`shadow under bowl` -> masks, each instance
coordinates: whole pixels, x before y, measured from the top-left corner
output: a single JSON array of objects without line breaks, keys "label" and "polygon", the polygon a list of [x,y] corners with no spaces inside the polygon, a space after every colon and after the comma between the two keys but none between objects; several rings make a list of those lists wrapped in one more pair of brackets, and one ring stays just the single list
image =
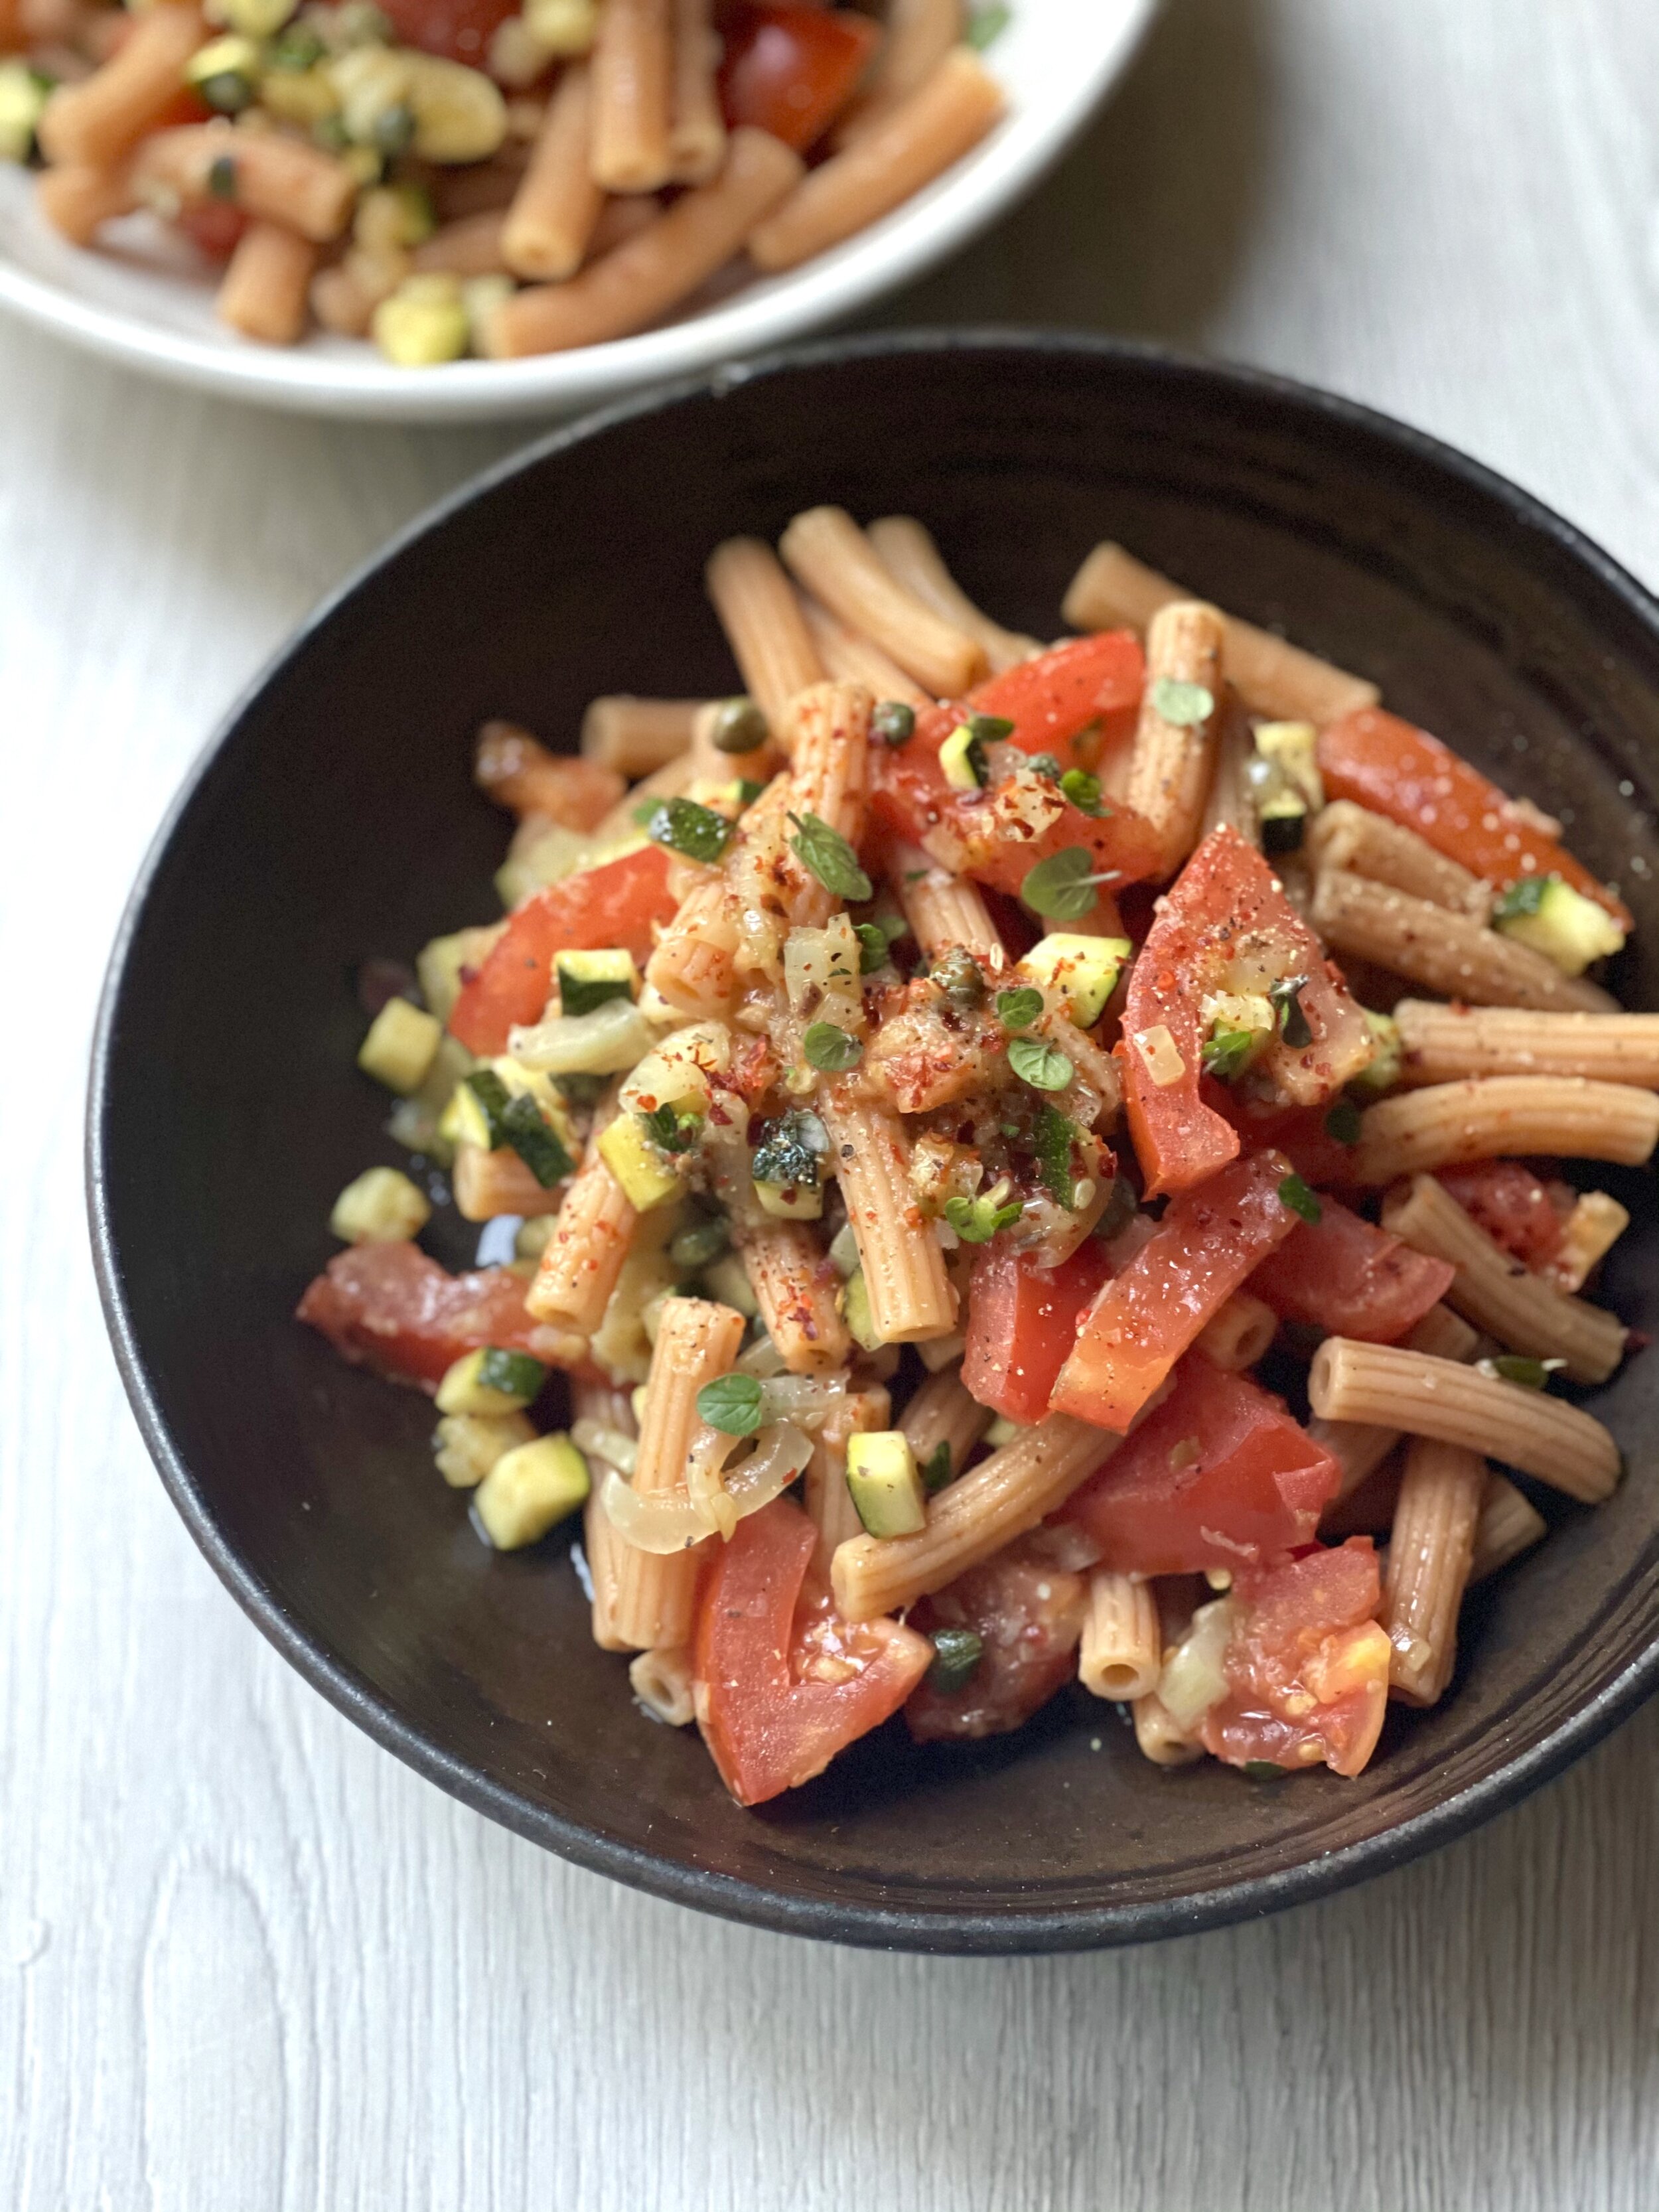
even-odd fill
[{"label": "shadow under bowl", "polygon": [[[305,1283],[328,1259],[331,1201],[367,1163],[401,1158],[383,1133],[386,1098],[356,1073],[358,964],[490,915],[504,824],[467,782],[471,733],[498,714],[568,744],[594,694],[718,695],[733,674],[700,582],[706,552],[736,531],[771,537],[807,504],[924,516],[969,592],[1006,622],[1048,635],[1082,553],[1109,536],[1215,600],[1380,682],[1389,702],[1565,821],[1574,849],[1625,890],[1640,927],[1617,980],[1626,1004],[1659,1006],[1659,607],[1557,517],[1470,462],[1357,407],[1266,377],[1080,337],[970,333],[873,338],[806,349],[561,430],[474,483],[403,536],[317,614],[235,711],[188,782],[142,874],[114,955],[91,1072],[88,1176],[97,1265],[118,1360],[148,1443],[190,1530],[242,1605],[309,1680],[382,1743],[469,1803],[570,1858],[669,1898],[769,1927],[875,1946],[986,1952],[1088,1947],[1201,1929],[1317,1896],[1406,1860],[1514,1802],[1631,1711],[1659,1671],[1659,1363],[1640,1357],[1589,1401],[1625,1443],[1629,1479],[1602,1510],[1560,1509],[1553,1538],[1470,1604],[1458,1682],[1432,1713],[1395,1717],[1366,1774],[1256,1786],[1212,1762],[1169,1774],[1146,1765],[1117,1712],[1072,1692],[1016,1738],[921,1752],[890,1727],[786,1802],[750,1813],[729,1802],[696,1735],[651,1724],[631,1704],[623,1662],[595,1649],[565,1537],[518,1556],[490,1554],[429,1464],[429,1403],[348,1368],[290,1316]],[[1646,1174],[1595,1170],[1636,1215],[1609,1267],[1608,1297],[1635,1328],[1659,1331],[1659,1219]],[[426,1240],[452,1266],[470,1261],[477,1238],[447,1214]]]}]

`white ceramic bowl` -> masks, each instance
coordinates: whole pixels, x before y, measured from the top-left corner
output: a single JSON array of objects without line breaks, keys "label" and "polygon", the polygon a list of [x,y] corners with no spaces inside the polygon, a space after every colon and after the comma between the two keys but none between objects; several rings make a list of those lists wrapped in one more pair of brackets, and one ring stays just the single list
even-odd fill
[{"label": "white ceramic bowl", "polygon": [[213,393],[297,410],[387,420],[459,420],[562,412],[768,348],[843,319],[945,258],[1017,202],[1067,147],[1127,65],[1158,0],[1013,0],[1013,18],[985,57],[1008,91],[1009,113],[969,157],[878,224],[802,267],[776,277],[718,281],[682,319],[646,334],[602,346],[509,362],[465,362],[413,371],[392,367],[368,343],[315,335],[296,349],[272,349],[242,341],[215,320],[211,275],[190,249],[145,216],[112,227],[96,252],[71,248],[39,220],[27,173],[0,164],[0,306],[111,359]]}]

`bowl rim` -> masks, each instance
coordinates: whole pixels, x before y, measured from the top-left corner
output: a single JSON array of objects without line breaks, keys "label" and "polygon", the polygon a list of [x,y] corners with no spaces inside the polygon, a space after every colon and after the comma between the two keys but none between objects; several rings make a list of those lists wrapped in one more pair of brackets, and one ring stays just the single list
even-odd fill
[{"label": "bowl rim", "polygon": [[1055,71],[1056,94],[1042,113],[1014,106],[968,164],[947,172],[872,225],[810,261],[684,318],[603,344],[512,362],[461,361],[411,372],[380,359],[367,345],[350,361],[303,348],[276,349],[211,340],[69,290],[0,252],[0,307],[102,358],[216,397],[295,412],[391,422],[477,421],[584,410],[662,380],[714,370],[721,362],[778,348],[869,307],[892,290],[924,275],[1020,204],[1069,149],[1135,60],[1162,0],[1115,0],[1119,19],[1090,64],[1074,76]]},{"label": "bowl rim", "polygon": [[94,1269],[119,1374],[143,1437],[175,1508],[214,1571],[265,1637],[313,1687],[381,1746],[461,1802],[577,1864],[664,1899],[770,1930],[867,1947],[934,1954],[1011,1954],[1105,1948],[1198,1932],[1307,1903],[1397,1867],[1462,1835],[1549,1781],[1628,1717],[1659,1685],[1659,1631],[1601,1690],[1543,1738],[1452,1796],[1368,1838],[1275,1872],[1221,1884],[1185,1898],[1024,1911],[1006,1906],[939,1911],[798,1896],[639,1850],[537,1804],[441,1747],[299,1623],[225,1535],[168,1430],[142,1354],[111,1217],[106,1147],[112,1069],[126,968],[152,889],[174,836],[253,701],[386,566],[479,497],[591,437],[754,380],[892,356],[1027,351],[1119,363],[1296,407],[1331,425],[1365,433],[1503,507],[1512,520],[1583,564],[1659,641],[1659,600],[1575,526],[1483,464],[1366,405],[1280,375],[1151,343],[1058,329],[987,327],[886,331],[799,345],[622,400],[555,428],[478,472],[413,519],[329,592],[245,685],[185,775],[149,847],[122,915],[100,994],[89,1061],[83,1158]]}]

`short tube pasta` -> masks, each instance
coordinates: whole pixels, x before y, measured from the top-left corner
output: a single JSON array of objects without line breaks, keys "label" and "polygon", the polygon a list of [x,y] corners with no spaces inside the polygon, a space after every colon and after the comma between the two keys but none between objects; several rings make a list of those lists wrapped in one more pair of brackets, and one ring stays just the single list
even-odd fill
[{"label": "short tube pasta", "polygon": [[1390,1533],[1380,1617],[1393,1647],[1389,1676],[1392,1693],[1404,1702],[1425,1706],[1437,1702],[1449,1680],[1455,1662],[1457,1615],[1470,1572],[1487,1477],[1486,1461],[1473,1449],[1418,1437],[1408,1449]]},{"label": "short tube pasta", "polygon": [[963,947],[998,966],[1006,957],[1002,942],[979,885],[939,866],[920,848],[902,846],[896,850],[891,864],[893,882],[912,933],[930,961],[952,948]]},{"label": "short tube pasta", "polygon": [[1138,1749],[1153,1764],[1169,1768],[1189,1765],[1203,1756],[1203,1747],[1194,1735],[1182,1729],[1153,1692],[1134,1700],[1130,1709]]},{"label": "short tube pasta", "polygon": [[832,143],[839,149],[854,143],[927,80],[961,38],[963,26],[962,0],[889,0],[883,43],[878,53],[867,90],[854,103],[833,134]]},{"label": "short tube pasta", "polygon": [[927,1527],[916,1534],[896,1538],[861,1536],[843,1544],[835,1555],[832,1574],[836,1604],[845,1620],[857,1621],[901,1610],[981,1563],[1054,1510],[1085,1478],[1107,1462],[1121,1440],[1115,1434],[1057,1413],[1020,1435],[936,1496],[928,1505]]},{"label": "short tube pasta", "polygon": [[586,1156],[568,1188],[525,1302],[533,1316],[543,1321],[562,1325],[589,1337],[598,1329],[630,1249],[639,1218],[598,1148],[598,1139],[614,1115],[614,1105],[597,1116]]},{"label": "short tube pasta", "polygon": [[784,738],[787,706],[799,691],[823,680],[827,671],[816,648],[794,590],[772,549],[754,538],[732,538],[718,545],[705,567],[706,588],[749,693],[763,708],[775,735]]},{"label": "short tube pasta", "polygon": [[1402,1340],[1408,1348],[1466,1363],[1478,1356],[1483,1340],[1479,1332],[1444,1304],[1433,1305]]},{"label": "short tube pasta", "polygon": [[1565,1011],[1547,1012],[1503,1006],[1480,1007],[1402,1000],[1394,1008],[1403,1058],[1402,1083],[1417,1087],[1480,1076],[1586,1077],[1596,1081],[1659,1090],[1659,1014]]},{"label": "short tube pasta", "polygon": [[58,86],[47,101],[37,130],[41,151],[51,162],[92,169],[110,169],[158,122],[178,99],[185,66],[207,34],[199,9],[169,0],[136,16],[121,48],[80,82]]},{"label": "short tube pasta", "polygon": [[904,1408],[900,1423],[919,1467],[927,1468],[942,1446],[948,1448],[951,1477],[958,1476],[993,1419],[992,1409],[973,1398],[962,1382],[959,1366],[953,1364],[929,1376]]},{"label": "short tube pasta", "polygon": [[837,1303],[838,1278],[806,1225],[769,1218],[748,1226],[733,1224],[735,1239],[768,1332],[791,1373],[818,1374],[844,1364],[850,1352],[850,1339]]},{"label": "short tube pasta", "polygon": [[867,687],[876,699],[896,701],[919,709],[931,703],[928,696],[880,647],[809,597],[803,597],[802,612],[815,649],[827,672],[833,679],[859,683]]},{"label": "short tube pasta", "polygon": [[1606,1381],[1623,1358],[1626,1331],[1613,1316],[1558,1288],[1513,1260],[1433,1176],[1419,1175],[1384,1206],[1382,1226],[1415,1249],[1454,1265],[1458,1272],[1446,1297],[1458,1312],[1515,1352],[1540,1358],[1562,1358],[1568,1379],[1584,1384]]},{"label": "short tube pasta", "polygon": [[1360,1138],[1347,1163],[1349,1178],[1360,1186],[1381,1188],[1402,1176],[1475,1160],[1533,1155],[1587,1158],[1635,1166],[1648,1161],[1659,1138],[1659,1098],[1633,1088],[1575,1078],[1516,1076],[1471,1079],[1425,1087],[1384,1100],[1362,1115]]},{"label": "short tube pasta", "polygon": [[1472,1585],[1495,1573],[1547,1535],[1547,1523],[1530,1502],[1506,1477],[1492,1473],[1488,1477],[1475,1532],[1468,1581]]},{"label": "short tube pasta", "polygon": [[1115,1702],[1130,1702],[1154,1693],[1161,1673],[1163,1635],[1156,1595],[1152,1585],[1107,1570],[1096,1569],[1091,1576],[1079,1652],[1079,1675],[1084,1687],[1095,1697]]},{"label": "short tube pasta", "polygon": [[[1276,719],[1310,720],[1319,724],[1378,703],[1381,695],[1376,685],[1350,674],[1234,616],[1224,616],[1224,672],[1251,709]],[[1191,596],[1182,586],[1139,562],[1113,543],[1095,547],[1077,573],[1063,602],[1064,618],[1077,629],[1095,630],[1125,626],[1144,630],[1164,605]]]},{"label": "short tube pasta", "polygon": [[872,522],[866,534],[878,558],[907,589],[951,626],[979,641],[992,672],[1000,672],[1037,653],[1042,648],[1036,639],[1006,629],[981,611],[958,586],[926,526],[912,516],[890,516]]},{"label": "short tube pasta", "polygon": [[669,135],[673,76],[672,0],[607,0],[599,13],[598,33],[592,55],[592,108],[590,165],[593,182],[602,190],[620,194],[653,192],[669,181],[672,169]]},{"label": "short tube pasta", "polygon": [[578,61],[566,67],[554,92],[521,179],[501,228],[501,258],[511,273],[527,279],[557,280],[572,276],[581,265],[605,200],[603,190],[593,176],[590,162],[593,103],[589,66]]},{"label": "short tube pasta", "polygon": [[684,1645],[642,1650],[633,1659],[629,1670],[629,1684],[637,1700],[655,1718],[672,1727],[687,1727],[695,1718],[693,1692],[693,1654]]},{"label": "short tube pasta", "polygon": [[410,252],[410,267],[413,273],[446,273],[465,278],[507,272],[502,241],[507,216],[501,210],[481,212],[444,224]]},{"label": "short tube pasta", "polygon": [[[1177,602],[1160,609],[1152,618],[1146,637],[1146,685],[1130,757],[1126,802],[1151,823],[1159,836],[1157,874],[1160,878],[1170,876],[1197,841],[1214,764],[1221,688],[1222,619],[1214,609],[1198,602]],[[1166,683],[1199,687],[1211,696],[1211,712],[1200,721],[1172,721],[1159,709],[1160,687]]]},{"label": "short tube pasta", "polygon": [[726,152],[726,133],[715,82],[721,44],[713,27],[710,0],[673,0],[673,51],[668,149],[672,179],[682,184],[702,184],[719,171]]},{"label": "short tube pasta", "polygon": [[250,225],[234,248],[215,299],[216,312],[221,320],[246,337],[269,343],[287,344],[295,342],[306,325],[309,286],[318,262],[316,245],[276,222],[257,222]]},{"label": "short tube pasta", "polygon": [[754,230],[748,249],[757,267],[769,273],[793,267],[877,221],[971,150],[998,121],[1005,105],[1001,88],[968,46],[952,47],[931,76],[844,150],[833,154],[799,183],[787,199]]},{"label": "short tube pasta", "polygon": [[1253,732],[1248,718],[1235,698],[1223,701],[1218,717],[1214,763],[1200,828],[1204,836],[1219,826],[1231,826],[1250,842],[1260,847],[1261,834],[1255,800],[1246,775],[1255,751]]},{"label": "short tube pasta", "polygon": [[584,757],[631,778],[647,776],[690,749],[696,715],[705,702],[695,700],[659,700],[616,694],[593,699],[584,714],[580,744]]},{"label": "short tube pasta", "polygon": [[844,509],[825,506],[797,514],[783,534],[780,548],[784,562],[802,585],[845,623],[869,637],[918,683],[936,696],[952,696],[965,691],[986,670],[985,654],[977,641],[934,613],[896,579],[878,556],[863,532]]},{"label": "short tube pasta", "polygon": [[794,737],[790,781],[791,811],[799,815],[815,814],[854,845],[863,835],[869,786],[869,733],[873,700],[866,687],[857,683],[828,682],[809,687],[793,703]]},{"label": "short tube pasta", "polygon": [[1195,1340],[1195,1346],[1217,1366],[1233,1372],[1252,1368],[1266,1352],[1278,1330],[1278,1316],[1265,1302],[1246,1291],[1235,1292],[1206,1325]]},{"label": "short tube pasta", "polygon": [[1325,867],[1317,874],[1310,921],[1336,954],[1372,962],[1420,986],[1474,1004],[1593,1012],[1612,1005],[1606,994],[1583,978],[1568,978],[1543,955],[1461,913],[1334,867]]},{"label": "short tube pasta", "polygon": [[830,1137],[830,1157],[857,1243],[875,1332],[884,1343],[899,1343],[948,1335],[956,1327],[957,1304],[939,1242],[919,1212],[908,1178],[908,1146],[897,1115],[882,1106],[857,1100],[842,1082],[821,1085],[818,1107]]},{"label": "short tube pasta", "polygon": [[214,197],[216,177],[228,174],[235,204],[257,220],[278,223],[314,242],[325,243],[339,236],[349,222],[357,191],[356,175],[345,163],[315,146],[277,133],[240,131],[226,121],[165,130],[144,139],[133,155],[133,177],[140,198],[157,191],[175,193],[182,200],[200,202]]},{"label": "short tube pasta", "polygon": [[692,1020],[722,1019],[730,1012],[738,988],[736,962],[740,934],[725,877],[716,876],[694,888],[683,901],[673,920],[666,925],[646,968],[647,980],[672,1006]]},{"label": "short tube pasta", "polygon": [[1404,1349],[1331,1336],[1319,1346],[1309,1374],[1309,1395],[1314,1413],[1322,1419],[1392,1425],[1494,1457],[1588,1504],[1600,1503],[1616,1488],[1622,1466],[1618,1447],[1604,1426],[1584,1411],[1550,1395],[1480,1373],[1477,1370]]},{"label": "short tube pasta", "polygon": [[1304,842],[1315,870],[1335,869],[1391,887],[1417,899],[1486,923],[1492,905],[1492,887],[1409,830],[1349,800],[1329,803],[1310,819]]},{"label": "short tube pasta", "polygon": [[1399,1441],[1400,1429],[1391,1425],[1349,1419],[1323,1419],[1316,1414],[1306,1425],[1310,1439],[1338,1461],[1341,1475],[1332,1504],[1347,1498],[1380,1468]]},{"label": "short tube pasta", "polygon": [[137,202],[129,165],[125,163],[112,170],[81,165],[64,165],[45,169],[35,179],[36,204],[44,220],[74,245],[88,246],[102,225],[133,211]]}]

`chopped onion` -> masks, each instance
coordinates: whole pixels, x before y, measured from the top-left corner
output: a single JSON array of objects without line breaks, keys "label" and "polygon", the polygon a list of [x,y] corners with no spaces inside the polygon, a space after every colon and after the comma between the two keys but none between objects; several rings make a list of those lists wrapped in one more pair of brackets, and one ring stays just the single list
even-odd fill
[{"label": "chopped onion", "polygon": [[653,1048],[658,1033],[631,1001],[613,999],[586,1015],[555,1018],[528,1027],[514,1027],[508,1038],[511,1055],[530,1068],[552,1074],[583,1073],[608,1074],[631,1069]]},{"label": "chopped onion", "polygon": [[650,1110],[665,1103],[686,1103],[702,1115],[708,1109],[711,1081],[726,1074],[731,1060],[731,1032],[723,1023],[708,1022],[680,1026],[635,1066],[619,1096],[624,1110]]},{"label": "chopped onion", "polygon": [[763,1331],[734,1363],[736,1371],[757,1376],[763,1381],[782,1376],[787,1370],[781,1354],[770,1335]]},{"label": "chopped onion", "polygon": [[762,1432],[757,1449],[725,1478],[725,1492],[735,1505],[738,1520],[759,1510],[780,1494],[805,1468],[812,1455],[812,1444],[800,1429],[787,1422],[781,1422]]},{"label": "chopped onion", "polygon": [[637,1460],[637,1440],[592,1417],[583,1417],[573,1422],[569,1433],[573,1443],[587,1455],[599,1458],[626,1476],[632,1474]]},{"label": "chopped onion", "polygon": [[728,1476],[723,1473],[725,1461],[737,1441],[703,1427],[694,1440],[687,1467],[688,1491],[640,1494],[614,1470],[608,1475],[599,1498],[603,1509],[624,1540],[652,1555],[669,1556],[717,1532],[729,1536],[737,1522],[773,1501],[805,1468],[813,1448],[801,1430],[785,1421],[762,1431],[756,1450]]},{"label": "chopped onion", "polygon": [[1237,1609],[1231,1598],[1223,1598],[1197,1608],[1186,1635],[1164,1662],[1156,1694],[1177,1725],[1188,1732],[1227,1692],[1224,1657]]},{"label": "chopped onion", "polygon": [[1187,1066],[1168,1026],[1159,1024],[1135,1035],[1133,1041],[1156,1087],[1167,1088],[1182,1080]]},{"label": "chopped onion", "polygon": [[808,1430],[819,1428],[845,1401],[847,1377],[844,1371],[825,1378],[783,1375],[764,1380],[763,1390],[763,1418],[768,1421],[792,1421]]},{"label": "chopped onion", "polygon": [[664,1492],[641,1496],[614,1469],[608,1474],[600,1495],[601,1506],[620,1534],[635,1548],[659,1557],[682,1551],[714,1532],[709,1520],[684,1492]]}]

